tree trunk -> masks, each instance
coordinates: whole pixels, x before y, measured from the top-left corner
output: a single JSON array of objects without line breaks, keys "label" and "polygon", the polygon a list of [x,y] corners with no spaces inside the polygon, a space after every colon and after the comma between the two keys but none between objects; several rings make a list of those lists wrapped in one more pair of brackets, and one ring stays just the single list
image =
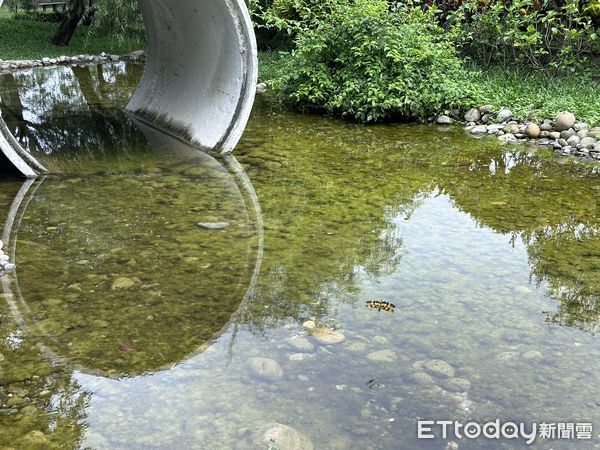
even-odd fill
[{"label": "tree trunk", "polygon": [[86,7],[86,0],[71,0],[69,10],[60,25],[52,41],[53,44],[59,46],[67,46],[69,43],[79,23],[84,15]]}]

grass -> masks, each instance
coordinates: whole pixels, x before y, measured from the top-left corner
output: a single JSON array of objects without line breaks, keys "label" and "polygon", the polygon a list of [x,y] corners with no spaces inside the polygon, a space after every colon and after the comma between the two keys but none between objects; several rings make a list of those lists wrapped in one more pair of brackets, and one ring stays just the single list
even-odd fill
[{"label": "grass", "polygon": [[32,59],[40,59],[44,57],[70,56],[82,54],[99,54],[103,52],[114,54],[125,54],[144,47],[144,43],[134,39],[116,39],[110,36],[89,35],[87,26],[79,26],[69,46],[65,47],[57,47],[52,44],[51,40],[58,27],[57,23],[42,22],[30,19],[15,19],[5,7],[0,7],[0,59],[5,60]]}]

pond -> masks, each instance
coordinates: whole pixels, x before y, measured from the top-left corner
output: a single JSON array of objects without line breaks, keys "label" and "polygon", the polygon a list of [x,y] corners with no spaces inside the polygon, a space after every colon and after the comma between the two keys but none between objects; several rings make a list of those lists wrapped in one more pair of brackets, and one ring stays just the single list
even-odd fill
[{"label": "pond", "polygon": [[524,439],[459,439],[453,435],[417,440],[418,420],[488,421],[592,424],[592,440],[536,439],[533,449],[599,448],[600,414],[600,173],[596,167],[540,157],[534,149],[467,137],[462,129],[400,124],[364,127],[332,119],[280,111],[269,99],[259,98],[246,132],[233,157],[215,159],[133,121],[121,111],[142,72],[141,66],[121,64],[30,70],[0,77],[3,118],[18,137],[55,174],[28,182],[9,177],[0,182],[4,250],[17,265],[16,272],[2,277],[3,300],[0,304],[0,445],[17,448],[180,449],[261,448],[258,432],[277,422],[288,439],[277,448],[348,449],[528,448]]}]

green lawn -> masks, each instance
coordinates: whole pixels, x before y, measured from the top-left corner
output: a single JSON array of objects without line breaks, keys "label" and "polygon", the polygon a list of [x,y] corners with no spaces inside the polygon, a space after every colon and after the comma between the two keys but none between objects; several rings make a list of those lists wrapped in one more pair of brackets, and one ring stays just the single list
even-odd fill
[{"label": "green lawn", "polygon": [[5,7],[0,7],[0,59],[4,60],[21,59],[40,59],[44,57],[52,57],[64,55],[68,56],[82,54],[99,54],[103,52],[115,54],[125,54],[144,47],[143,43],[136,40],[128,39],[121,40],[106,36],[89,36],[87,27],[79,27],[69,47],[57,47],[51,44],[51,40],[58,26],[58,23],[49,23],[26,19],[14,19]]}]

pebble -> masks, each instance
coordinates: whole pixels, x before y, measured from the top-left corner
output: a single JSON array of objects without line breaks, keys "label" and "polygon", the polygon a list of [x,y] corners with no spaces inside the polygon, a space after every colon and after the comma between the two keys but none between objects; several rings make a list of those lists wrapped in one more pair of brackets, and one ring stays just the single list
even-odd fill
[{"label": "pebble", "polygon": [[424,362],[423,367],[426,371],[435,376],[442,377],[453,377],[455,373],[454,368],[448,363],[446,361],[434,359],[435,360],[429,360]]},{"label": "pebble", "polygon": [[312,337],[322,344],[327,345],[332,345],[342,343],[345,339],[345,335],[339,331],[333,329],[321,327],[314,329],[311,333]]},{"label": "pebble", "polygon": [[316,324],[315,321],[311,320],[306,320],[308,321],[303,322],[302,327],[306,330],[312,330],[316,328]]},{"label": "pebble", "polygon": [[128,289],[132,287],[136,284],[134,280],[130,278],[124,277],[119,277],[113,281],[111,288],[113,290]]},{"label": "pebble", "polygon": [[259,427],[246,433],[246,435],[238,444],[235,448],[239,450],[264,449],[271,448],[281,450],[314,450],[313,444],[306,436],[289,426],[277,423],[271,423]]},{"label": "pebble", "polygon": [[276,381],[282,378],[284,373],[282,368],[277,361],[269,358],[258,357],[254,357],[249,360],[249,366],[252,373],[258,378],[267,381]]},{"label": "pebble", "polygon": [[436,119],[436,123],[440,125],[449,125],[453,123],[453,121],[449,116],[445,115],[441,115]]},{"label": "pebble", "polygon": [[196,224],[199,227],[208,230],[223,230],[229,227],[231,225],[227,222],[200,222]]},{"label": "pebble", "polygon": [[287,340],[287,343],[293,348],[298,351],[303,352],[310,352],[314,350],[314,345],[307,339],[303,337],[294,337]]},{"label": "pebble", "polygon": [[387,349],[389,350],[382,350],[371,353],[367,355],[367,358],[372,361],[385,362],[392,362],[398,359],[397,355],[394,351]]}]

